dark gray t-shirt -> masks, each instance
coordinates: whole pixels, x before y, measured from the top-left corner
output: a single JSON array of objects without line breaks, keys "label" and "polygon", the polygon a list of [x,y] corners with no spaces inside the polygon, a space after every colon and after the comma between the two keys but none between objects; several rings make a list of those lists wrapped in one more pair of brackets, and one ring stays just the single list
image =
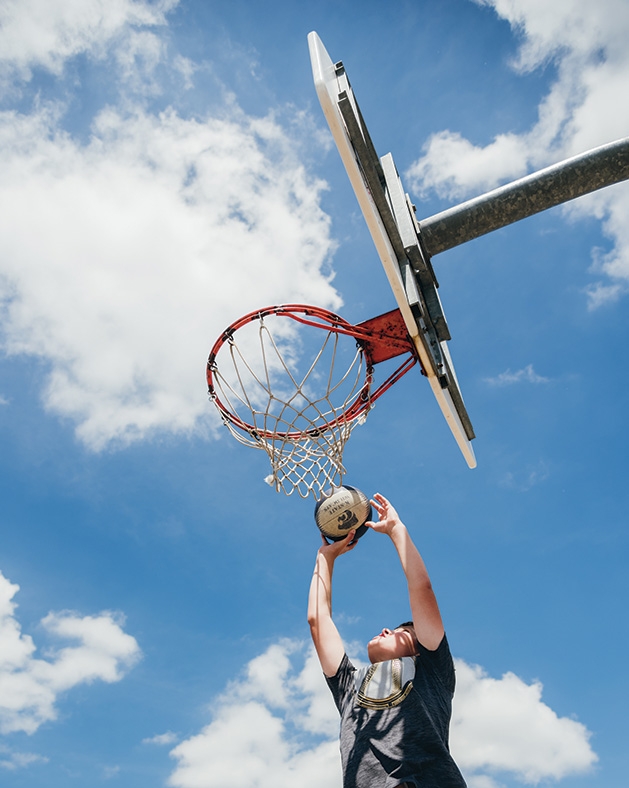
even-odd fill
[{"label": "dark gray t-shirt", "polygon": [[433,652],[420,646],[420,652],[415,658],[415,675],[411,691],[399,705],[386,709],[367,709],[356,704],[355,668],[345,654],[335,677],[326,678],[341,716],[340,745],[343,770],[343,788],[393,788],[406,782],[419,788],[465,788],[465,782],[449,751],[448,736],[455,682],[454,665],[445,635],[438,648]]}]

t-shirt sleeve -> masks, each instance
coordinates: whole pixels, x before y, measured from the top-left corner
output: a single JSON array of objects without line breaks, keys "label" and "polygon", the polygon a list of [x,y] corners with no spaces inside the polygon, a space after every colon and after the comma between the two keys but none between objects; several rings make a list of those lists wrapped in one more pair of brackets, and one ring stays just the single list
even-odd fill
[{"label": "t-shirt sleeve", "polygon": [[453,694],[455,689],[455,673],[453,661],[446,635],[444,634],[442,641],[434,651],[429,650],[420,644],[419,655],[424,667],[434,673],[447,691]]},{"label": "t-shirt sleeve", "polygon": [[354,676],[355,668],[345,653],[335,676],[329,677],[325,676],[327,682],[338,710],[342,714],[344,704],[354,689]]}]

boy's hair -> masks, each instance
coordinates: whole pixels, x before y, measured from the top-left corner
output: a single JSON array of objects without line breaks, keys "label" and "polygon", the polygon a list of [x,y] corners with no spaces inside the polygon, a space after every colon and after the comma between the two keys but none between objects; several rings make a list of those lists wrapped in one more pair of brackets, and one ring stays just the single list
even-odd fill
[{"label": "boy's hair", "polygon": [[418,655],[419,651],[419,642],[417,638],[413,621],[408,621],[400,624],[394,629],[408,629],[412,630],[412,634],[415,641],[416,647],[415,645],[415,650]]}]

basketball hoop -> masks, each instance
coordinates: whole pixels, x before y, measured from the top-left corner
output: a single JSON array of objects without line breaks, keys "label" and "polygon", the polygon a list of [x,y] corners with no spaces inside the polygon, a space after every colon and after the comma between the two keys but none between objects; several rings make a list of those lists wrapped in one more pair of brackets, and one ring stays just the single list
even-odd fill
[{"label": "basketball hoop", "polygon": [[[355,326],[334,313],[318,307],[291,304],[270,307],[249,313],[229,326],[213,346],[207,365],[207,380],[210,398],[218,409],[221,419],[236,439],[245,445],[267,451],[273,473],[266,479],[277,490],[289,495],[296,491],[305,499],[310,493],[319,500],[324,490],[341,486],[345,470],[342,460],[344,447],[354,427],[365,420],[375,401],[418,361],[399,309]],[[374,365],[401,355],[404,361],[374,389]],[[316,331],[301,331],[303,326]]]}]

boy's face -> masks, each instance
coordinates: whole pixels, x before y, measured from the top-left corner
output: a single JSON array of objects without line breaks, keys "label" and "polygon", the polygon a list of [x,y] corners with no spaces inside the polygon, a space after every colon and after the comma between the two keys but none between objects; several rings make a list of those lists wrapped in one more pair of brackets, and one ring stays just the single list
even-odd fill
[{"label": "boy's face", "polygon": [[404,627],[393,630],[385,628],[381,633],[370,640],[367,646],[368,657],[371,663],[381,662],[406,656],[411,656],[417,653],[416,639],[413,629]]}]

